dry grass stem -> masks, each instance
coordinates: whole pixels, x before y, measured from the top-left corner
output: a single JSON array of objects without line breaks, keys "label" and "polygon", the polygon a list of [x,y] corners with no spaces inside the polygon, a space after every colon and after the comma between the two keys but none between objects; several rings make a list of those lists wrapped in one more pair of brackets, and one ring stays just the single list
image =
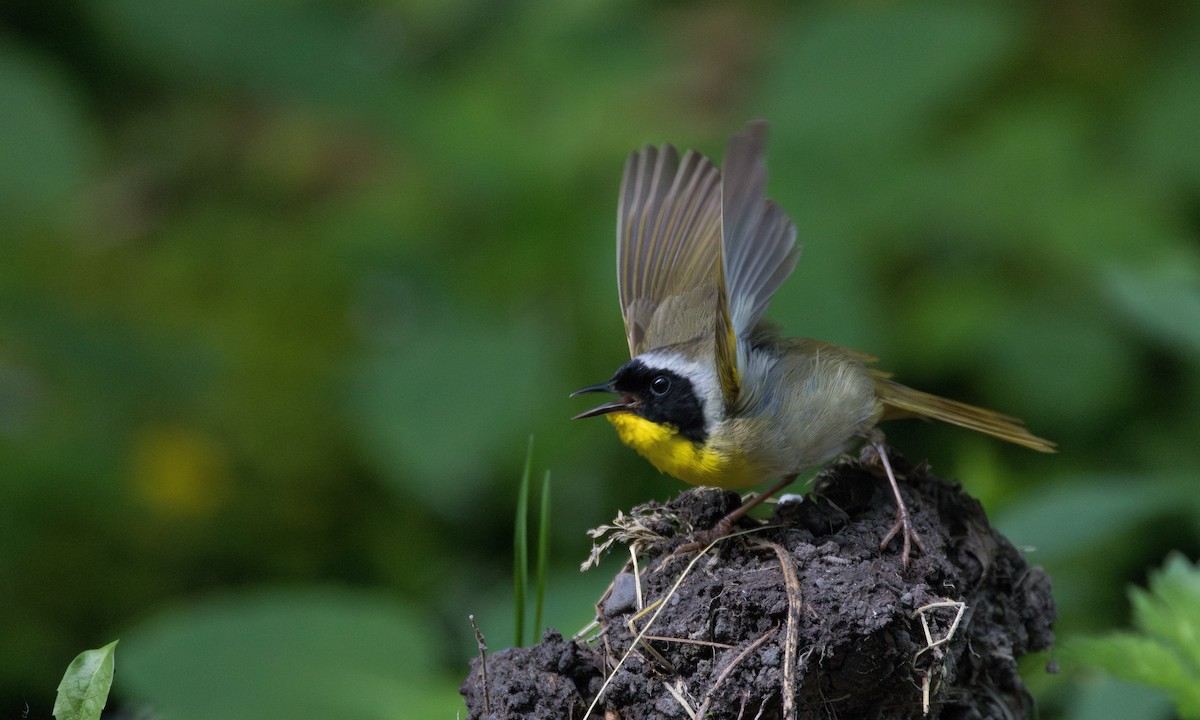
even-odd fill
[{"label": "dry grass stem", "polygon": [[706,692],[705,697],[700,709],[699,714],[703,717],[707,712],[713,696],[718,689],[742,660],[747,657],[770,637],[778,631],[778,626],[768,631],[749,644],[731,661],[722,670],[714,682]]},{"label": "dry grass stem", "polygon": [[605,524],[587,532],[594,542],[603,539],[601,543],[594,543],[588,557],[581,565],[581,571],[586,571],[598,565],[601,558],[615,542],[620,542],[629,546],[631,553],[637,554],[648,545],[668,539],[649,527],[647,521],[651,520],[666,521],[675,527],[677,536],[689,535],[693,530],[690,524],[683,522],[676,516],[657,507],[642,506],[635,509],[628,515],[620,511],[611,524]]},{"label": "dry grass stem", "polygon": [[727,538],[718,538],[696,553],[694,558],[689,562],[668,592],[666,596],[654,604],[655,610],[646,626],[622,656],[614,668],[605,679],[601,687],[585,712],[584,717],[590,716],[614,678],[616,673],[634,651],[642,639],[642,635],[652,626],[670,598],[677,592],[679,587],[697,564],[716,544]]},{"label": "dry grass stem", "polygon": [[659,641],[680,644],[694,645],[718,648],[719,649],[733,649],[738,646],[717,642],[665,636],[653,635],[642,635],[645,640]]},{"label": "dry grass stem", "polygon": [[629,547],[630,557],[630,563],[632,564],[635,587],[636,607],[640,612],[644,607],[644,603],[641,582],[641,572],[638,561],[638,554],[632,545]]},{"label": "dry grass stem", "polygon": [[480,657],[483,686],[485,711],[489,714],[491,713],[490,704],[490,692],[486,661],[486,655],[487,649],[484,637],[477,623],[475,616],[471,613],[469,620],[474,630]]},{"label": "dry grass stem", "polygon": [[676,679],[675,686],[664,681],[663,686],[679,703],[684,710],[692,720],[696,720],[699,716],[684,696],[686,690],[681,679]]}]

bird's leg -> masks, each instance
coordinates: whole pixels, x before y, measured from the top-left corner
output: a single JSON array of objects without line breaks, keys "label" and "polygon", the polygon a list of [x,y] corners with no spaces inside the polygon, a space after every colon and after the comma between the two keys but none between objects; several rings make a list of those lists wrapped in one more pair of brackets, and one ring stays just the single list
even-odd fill
[{"label": "bird's leg", "polygon": [[734,523],[746,516],[753,509],[795,481],[798,476],[794,474],[786,477],[770,488],[752,499],[743,503],[740,507],[721,518],[711,529],[694,533],[696,540],[680,547],[677,551],[682,553],[694,551],[715,540],[729,535]]},{"label": "bird's leg", "polygon": [[887,475],[897,509],[895,522],[883,539],[880,546],[883,550],[898,533],[902,537],[902,550],[901,559],[903,568],[907,568],[913,544],[924,554],[925,550],[922,540],[913,527],[909,513],[901,494],[899,486],[889,460],[882,432],[873,427],[866,435],[867,442],[874,450],[881,462]]}]

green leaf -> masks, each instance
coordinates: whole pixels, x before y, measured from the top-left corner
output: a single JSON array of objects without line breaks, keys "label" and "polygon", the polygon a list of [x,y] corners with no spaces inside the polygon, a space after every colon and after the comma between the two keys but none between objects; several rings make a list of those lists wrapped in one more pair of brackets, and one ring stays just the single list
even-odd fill
[{"label": "green leaf", "polygon": [[[991,316],[992,324],[980,332],[987,356],[982,362],[981,382],[987,394],[986,399],[1035,422],[1039,426],[1068,426],[1080,417],[1104,417],[1118,411],[1132,401],[1128,378],[1136,373],[1136,361],[1125,338],[1118,332],[1110,320],[1064,293],[1046,293],[1033,302],[1010,289],[1006,292],[1009,312]],[[1047,373],[1047,357],[1071,372]]]},{"label": "green leaf", "polygon": [[20,53],[14,44],[1,44],[0,49],[0,97],[4,97],[4,109],[0,116],[0,186],[0,218],[15,213],[27,218],[45,214],[50,216],[61,215],[64,206],[84,184],[92,155],[91,134],[76,90],[65,75],[41,58]]},{"label": "green leaf", "polygon": [[1071,642],[1072,656],[1086,659],[1089,664],[1102,668],[1116,676],[1144,684],[1166,688],[1185,689],[1194,686],[1200,688],[1200,679],[1191,678],[1171,649],[1149,638],[1132,633],[1115,633],[1103,638],[1081,638]]},{"label": "green leaf", "polygon": [[58,692],[53,709],[53,716],[59,720],[97,720],[106,704],[110,688],[113,680],[115,647],[119,641],[114,641],[102,647],[82,652],[72,660],[58,687]]},{"label": "green leaf", "polygon": [[1098,675],[1083,682],[1074,683],[1073,691],[1066,700],[1061,720],[1130,720],[1134,718],[1141,720],[1170,720],[1176,717],[1172,711],[1169,697],[1161,690],[1103,675]]},{"label": "green leaf", "polygon": [[[1131,592],[1135,625],[1149,635],[1160,638],[1176,649],[1200,679],[1200,571],[1179,554],[1171,554],[1163,570],[1151,576],[1149,592],[1135,587]],[[1200,680],[1196,685],[1200,693]]]},{"label": "green leaf", "polygon": [[[358,364],[351,382],[349,404],[356,433],[370,463],[402,498],[415,496],[431,508],[449,514],[460,512],[463,503],[474,501],[478,485],[493,472],[496,463],[513,456],[512,448],[521,447],[542,416],[566,417],[565,400],[570,387],[551,351],[554,344],[547,331],[533,322],[499,322],[442,314],[437,317],[422,317],[416,313],[402,341],[378,349]],[[547,398],[561,399],[561,403],[547,402]]]},{"label": "green leaf", "polygon": [[1200,359],[1200,271],[1194,260],[1190,261],[1165,263],[1154,269],[1142,271],[1115,269],[1108,274],[1109,294],[1120,310],[1145,330],[1187,351],[1195,359]]},{"label": "green leaf", "polygon": [[1132,593],[1135,632],[1114,633],[1104,637],[1075,639],[1068,643],[1065,655],[1083,664],[1098,667],[1117,677],[1167,690],[1182,718],[1200,718],[1200,568],[1174,553],[1167,561],[1165,568],[1151,576],[1149,591],[1134,589]]},{"label": "green leaf", "polygon": [[1134,140],[1139,150],[1138,156],[1146,169],[1164,178],[1182,178],[1193,184],[1200,181],[1200,144],[1180,140],[1194,134],[1196,118],[1200,116],[1200,93],[1196,93],[1196,79],[1200,70],[1200,47],[1192,40],[1173,51],[1164,52],[1162,59],[1147,66],[1148,72],[1139,84],[1138,97],[1132,98],[1128,105],[1135,114]]},{"label": "green leaf", "polygon": [[1081,638],[1070,641],[1066,655],[1082,663],[1100,668],[1117,677],[1149,686],[1166,689],[1183,717],[1200,718],[1200,676],[1189,675],[1171,649],[1149,638],[1129,633],[1121,633],[1102,638]]},{"label": "green leaf", "polygon": [[831,4],[822,12],[798,14],[799,24],[786,33],[788,54],[780,59],[779,87],[767,90],[772,101],[768,114],[792,132],[827,147],[844,149],[849,145],[881,146],[912,133],[946,104],[966,102],[1018,47],[1020,20],[1006,5],[919,2],[885,4]]},{"label": "green leaf", "polygon": [[1086,476],[1034,489],[1021,497],[1018,502],[1000,511],[993,520],[995,526],[1019,545],[1030,545],[1038,549],[1041,559],[1076,556],[1148,519],[1179,508],[1178,485],[1171,480],[1131,476]]},{"label": "green leaf", "polygon": [[416,717],[451,717],[458,704],[451,680],[443,681],[432,672],[440,648],[434,622],[386,598],[340,589],[295,589],[220,596],[170,609],[130,631],[123,640],[122,692],[153,704],[162,716],[182,720],[248,720],[269,717],[335,717],[350,720],[389,720],[400,715]]},{"label": "green leaf", "polygon": [[114,0],[93,4],[93,15],[115,50],[133,62],[138,62],[175,82],[182,89],[193,85],[251,91],[275,100],[326,103],[377,109],[382,113],[397,113],[403,110],[395,66],[398,56],[386,34],[373,36],[369,13],[360,14],[343,7],[310,3],[246,3],[235,0],[207,0],[178,4],[166,4],[145,0]]}]

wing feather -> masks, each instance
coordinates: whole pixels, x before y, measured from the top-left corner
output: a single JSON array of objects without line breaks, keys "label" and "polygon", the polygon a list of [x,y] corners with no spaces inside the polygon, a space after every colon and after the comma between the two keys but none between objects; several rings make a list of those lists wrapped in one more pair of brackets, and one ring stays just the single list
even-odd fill
[{"label": "wing feather", "polygon": [[735,337],[741,339],[749,336],[762,317],[772,296],[795,268],[801,249],[796,243],[796,227],[781,208],[766,197],[767,172],[764,157],[767,122],[754,120],[729,140],[724,162],[722,190],[722,267],[728,298],[730,319]]},{"label": "wing feather", "polygon": [[722,243],[718,277],[719,298],[717,311],[716,360],[727,407],[734,407],[742,393],[745,375],[749,370],[749,343],[774,293],[794,269],[800,253],[794,224],[779,207],[765,196],[767,179],[764,155],[767,127],[765,121],[753,121],[730,139],[726,150],[722,186]]},{"label": "wing feather", "polygon": [[708,159],[689,149],[680,160],[677,150],[668,144],[658,148],[649,145],[628,157],[621,186],[617,233],[617,263],[619,295],[631,356],[636,356],[648,350],[694,338],[706,326],[705,319],[715,316],[715,302],[707,297],[715,293],[721,238],[720,173]]}]

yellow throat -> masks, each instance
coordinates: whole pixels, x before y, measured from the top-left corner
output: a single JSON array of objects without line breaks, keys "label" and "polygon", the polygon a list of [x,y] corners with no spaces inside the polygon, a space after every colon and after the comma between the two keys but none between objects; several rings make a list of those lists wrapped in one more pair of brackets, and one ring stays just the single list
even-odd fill
[{"label": "yellow throat", "polygon": [[702,445],[679,433],[674,426],[656,423],[631,413],[617,412],[605,416],[614,425],[622,442],[634,449],[658,469],[690,484],[734,489],[747,487],[770,479],[761,476],[754,465],[741,452],[728,452],[715,449],[708,444]]}]

